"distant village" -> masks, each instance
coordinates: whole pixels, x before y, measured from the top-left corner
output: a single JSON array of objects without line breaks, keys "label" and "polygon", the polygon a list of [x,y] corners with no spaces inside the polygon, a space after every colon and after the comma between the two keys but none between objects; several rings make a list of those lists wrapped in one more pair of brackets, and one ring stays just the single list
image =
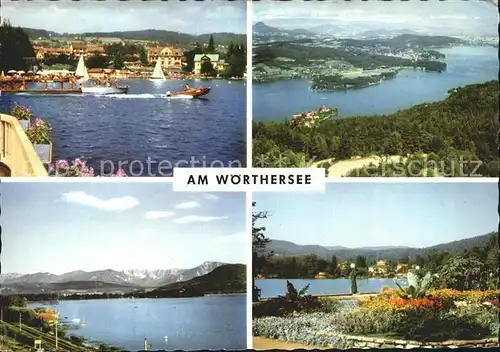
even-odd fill
[{"label": "distant village", "polygon": [[57,62],[50,65],[44,65],[43,71],[49,74],[67,73],[68,69],[67,65],[61,64],[64,60],[56,60],[60,57],[75,61],[82,56],[86,61],[106,56],[106,47],[111,46],[117,47],[122,46],[130,46],[138,48],[144,53],[142,58],[140,52],[128,53],[123,63],[123,67],[119,69],[106,67],[89,67],[88,72],[89,76],[95,78],[109,77],[118,78],[145,78],[150,76],[154,66],[159,59],[164,72],[171,77],[185,76],[187,75],[196,77],[203,75],[202,68],[204,62],[210,62],[215,73],[220,74],[227,70],[228,64],[222,57],[228,50],[228,46],[218,44],[213,52],[207,52],[207,42],[199,46],[205,49],[204,53],[196,54],[192,57],[191,70],[185,70],[188,63],[186,59],[186,53],[192,51],[194,47],[171,46],[162,45],[156,42],[144,40],[124,40],[120,38],[104,37],[89,37],[74,39],[76,38],[60,38],[39,38],[32,41],[37,63]]}]

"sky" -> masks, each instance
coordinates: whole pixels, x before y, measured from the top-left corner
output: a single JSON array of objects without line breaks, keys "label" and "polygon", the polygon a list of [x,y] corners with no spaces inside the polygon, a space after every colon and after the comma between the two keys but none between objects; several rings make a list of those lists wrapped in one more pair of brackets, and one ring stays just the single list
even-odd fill
[{"label": "sky", "polygon": [[270,193],[259,193],[252,195],[256,205],[253,211],[270,211],[270,217],[259,220],[258,226],[266,226],[266,236],[272,239],[291,241],[297,244],[306,244],[328,246],[342,246],[352,248],[386,246],[403,246],[420,248],[482,235],[498,230],[498,183],[327,183],[325,194],[292,193],[288,194]]},{"label": "sky", "polygon": [[278,5],[275,1],[263,0],[258,3],[252,3],[252,19],[254,23],[262,21],[269,25],[289,29],[296,28],[313,29],[314,26],[327,24],[335,26],[346,26],[358,31],[372,29],[373,25],[382,29],[407,29],[425,34],[460,35],[489,35],[494,36],[498,35],[498,28],[499,16],[497,7],[489,0],[451,0],[441,1],[437,0],[419,1],[365,1],[355,0],[347,1],[343,0],[313,1],[308,2],[300,1],[292,1]]},{"label": "sky", "polygon": [[12,25],[32,28],[49,30],[61,33],[71,33],[142,30],[147,29],[167,30],[191,34],[199,34],[221,32],[246,33],[246,0],[232,2],[224,1],[162,1],[154,0],[145,2],[138,0],[120,1],[116,0],[98,1],[86,0],[77,2],[68,0],[51,1],[43,0],[38,0],[34,2],[2,0],[2,16],[9,20]]},{"label": "sky", "polygon": [[229,263],[245,263],[251,236],[245,236],[245,193],[181,193],[171,191],[171,184],[159,183],[121,183],[1,183],[2,215],[2,272],[22,274],[40,272],[59,274],[76,270],[90,271],[105,270],[193,268],[208,260]]}]

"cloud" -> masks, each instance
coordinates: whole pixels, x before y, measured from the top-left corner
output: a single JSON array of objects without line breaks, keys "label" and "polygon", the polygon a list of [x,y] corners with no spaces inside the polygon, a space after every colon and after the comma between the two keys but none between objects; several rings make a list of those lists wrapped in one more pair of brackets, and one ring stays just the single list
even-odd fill
[{"label": "cloud", "polygon": [[184,202],[179,204],[174,207],[177,209],[191,209],[196,208],[201,206],[198,202],[192,201],[187,201],[189,202]]},{"label": "cloud", "polygon": [[109,211],[116,212],[128,210],[135,207],[140,204],[139,200],[131,196],[125,196],[116,198],[112,198],[105,200],[88,194],[82,191],[76,191],[62,194],[62,200],[68,203],[78,204],[105,211]]},{"label": "cloud", "polygon": [[245,241],[250,238],[248,237],[246,233],[242,232],[240,232],[235,234],[224,236],[219,236],[214,238],[214,241],[218,243],[229,243],[236,242]]},{"label": "cloud", "polygon": [[174,212],[166,211],[149,211],[144,214],[144,218],[147,219],[158,219],[171,217],[176,214]]},{"label": "cloud", "polygon": [[207,200],[216,201],[220,199],[221,198],[217,196],[212,194],[205,194],[204,193],[203,198]]},{"label": "cloud", "polygon": [[147,237],[155,232],[153,229],[149,228],[144,228],[146,229],[141,230],[140,234],[143,236]]},{"label": "cloud", "polygon": [[185,216],[174,220],[174,222],[181,224],[195,223],[198,222],[209,222],[228,218],[227,216],[217,217],[204,216],[188,215],[190,216]]}]

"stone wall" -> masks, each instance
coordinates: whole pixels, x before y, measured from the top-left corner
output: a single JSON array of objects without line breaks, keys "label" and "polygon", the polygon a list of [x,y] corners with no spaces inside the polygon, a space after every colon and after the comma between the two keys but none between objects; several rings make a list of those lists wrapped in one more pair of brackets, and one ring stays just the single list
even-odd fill
[{"label": "stone wall", "polygon": [[423,342],[407,340],[395,340],[379,338],[375,338],[360,336],[352,336],[344,335],[344,337],[354,349],[355,348],[369,349],[374,348],[399,348],[403,349],[422,348],[468,348],[472,347],[489,348],[499,347],[498,338],[487,339],[479,340],[457,341],[431,342]]}]

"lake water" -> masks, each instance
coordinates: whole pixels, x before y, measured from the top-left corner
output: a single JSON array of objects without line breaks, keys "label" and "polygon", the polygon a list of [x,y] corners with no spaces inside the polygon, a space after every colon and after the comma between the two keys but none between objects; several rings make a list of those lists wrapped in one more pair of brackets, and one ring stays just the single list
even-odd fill
[{"label": "lake water", "polygon": [[60,301],[56,307],[61,317],[66,317],[70,320],[77,318],[87,322],[85,326],[70,332],[93,341],[99,341],[120,347],[130,351],[143,350],[145,337],[151,346],[149,350],[169,350],[246,349],[246,295],[225,295],[223,296],[208,296],[197,298],[156,299],[120,299],[69,301]]},{"label": "lake water", "polygon": [[[298,291],[310,283],[308,293],[312,295],[343,294],[351,294],[351,279],[339,278],[337,279],[291,279],[289,280]],[[275,297],[286,294],[286,279],[255,279],[255,285],[261,289],[261,298],[267,298]],[[395,289],[398,288],[393,279],[371,278],[369,279],[358,279],[357,284],[359,293],[378,293],[384,286]],[[405,280],[398,280],[399,285],[405,285],[407,284]]]},{"label": "lake water", "polygon": [[[112,164],[116,170],[121,160],[123,169],[131,176],[170,176],[172,166],[180,162],[179,166],[183,167],[191,163],[199,167],[221,167],[236,159],[245,165],[246,95],[246,86],[243,81],[211,81],[197,82],[173,80],[164,81],[136,80],[122,80],[121,82],[130,86],[129,94],[100,96],[86,95],[45,96],[41,95],[19,95],[1,94],[0,99],[0,111],[8,112],[15,103],[29,106],[34,115],[48,121],[52,126],[54,160],[84,157],[98,173],[103,165],[104,172],[110,172]],[[164,98],[167,91],[180,91],[185,83],[195,86],[212,85],[212,91],[203,99],[183,99],[171,100]],[[159,171],[158,162],[165,160],[161,165]],[[148,156],[153,162],[147,164]]]},{"label": "lake water", "polygon": [[263,121],[282,121],[290,118],[293,114],[316,109],[323,105],[338,108],[340,117],[350,116],[388,114],[425,102],[443,100],[447,95],[447,91],[453,88],[470,84],[482,83],[491,80],[498,79],[499,66],[498,57],[498,48],[462,46],[442,49],[438,50],[446,55],[447,71],[440,73],[409,69],[402,70],[395,79],[380,82],[380,84],[356,90],[328,92],[317,92],[310,90],[310,81],[304,79],[280,81],[268,83],[253,83],[253,119]]}]

